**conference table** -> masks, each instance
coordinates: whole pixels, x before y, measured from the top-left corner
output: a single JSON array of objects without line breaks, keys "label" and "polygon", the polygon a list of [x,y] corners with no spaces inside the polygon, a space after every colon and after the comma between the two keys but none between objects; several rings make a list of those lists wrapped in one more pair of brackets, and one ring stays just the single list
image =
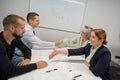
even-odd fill
[{"label": "conference table", "polygon": [[40,60],[44,60],[48,62],[48,66],[46,68],[40,69],[35,70],[24,74],[22,75],[11,78],[8,80],[103,80],[99,77],[96,77],[89,69],[84,63],[84,59],[85,60],[83,57],[79,56],[72,56],[68,57],[68,56],[62,54],[56,55],[53,59],[49,60],[48,58],[49,54],[54,50],[50,49],[45,49],[41,50],[37,49],[33,49],[35,50],[32,50],[32,54],[31,63],[32,63],[36,62]]}]

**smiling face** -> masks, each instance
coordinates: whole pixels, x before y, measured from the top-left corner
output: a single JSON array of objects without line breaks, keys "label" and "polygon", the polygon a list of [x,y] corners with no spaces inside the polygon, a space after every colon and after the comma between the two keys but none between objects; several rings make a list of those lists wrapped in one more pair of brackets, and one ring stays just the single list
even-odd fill
[{"label": "smiling face", "polygon": [[87,37],[87,33],[88,29],[84,28],[81,33],[81,37],[84,39],[88,38]]},{"label": "smiling face", "polygon": [[89,40],[91,32],[93,29],[93,28],[89,26],[85,26],[83,30],[82,31],[80,36],[85,40]]},{"label": "smiling face", "polygon": [[93,31],[92,33],[91,31],[90,43],[94,48],[98,47],[99,46],[102,44],[102,40],[98,39],[98,38]]},{"label": "smiling face", "polygon": [[102,29],[94,29],[91,33],[90,39],[90,43],[93,47],[94,48],[95,48],[103,44],[106,44],[106,34],[104,30]]}]

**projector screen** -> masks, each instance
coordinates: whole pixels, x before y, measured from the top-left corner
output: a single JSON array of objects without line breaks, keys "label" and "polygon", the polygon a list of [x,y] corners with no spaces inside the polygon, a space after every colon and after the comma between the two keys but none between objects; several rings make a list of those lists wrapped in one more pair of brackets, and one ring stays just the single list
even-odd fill
[{"label": "projector screen", "polygon": [[37,12],[40,16],[40,26],[46,28],[59,30],[72,32],[76,32],[76,33],[80,32],[82,25],[84,14],[85,10],[86,0],[30,0],[30,4],[29,11],[32,12]]}]

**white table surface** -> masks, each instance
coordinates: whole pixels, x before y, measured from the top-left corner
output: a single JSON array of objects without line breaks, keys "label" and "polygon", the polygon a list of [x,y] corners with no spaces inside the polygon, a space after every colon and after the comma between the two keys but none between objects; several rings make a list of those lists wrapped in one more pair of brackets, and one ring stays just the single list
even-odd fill
[{"label": "white table surface", "polygon": [[[48,66],[47,67],[42,69],[38,69],[22,75],[8,79],[11,80],[103,80],[99,77],[94,76],[92,72],[89,69],[83,62],[84,62],[84,58],[80,56],[73,56],[69,57],[65,55],[60,54],[60,55],[55,56],[53,59],[49,60],[48,59],[49,54],[53,51],[51,50],[32,50],[32,54],[31,63],[35,62],[39,60],[44,60],[48,62]],[[77,75],[78,75],[81,74],[82,76],[76,78],[72,78]],[[48,70],[52,70],[51,72],[47,72],[45,71],[50,71]],[[58,69],[54,71],[53,69]]]}]

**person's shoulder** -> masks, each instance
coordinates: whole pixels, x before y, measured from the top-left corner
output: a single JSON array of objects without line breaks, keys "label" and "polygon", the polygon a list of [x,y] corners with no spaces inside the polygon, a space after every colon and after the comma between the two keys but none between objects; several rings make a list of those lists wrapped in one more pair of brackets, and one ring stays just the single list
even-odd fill
[{"label": "person's shoulder", "polygon": [[0,45],[3,44],[3,40],[2,42],[0,38]]},{"label": "person's shoulder", "polygon": [[84,46],[90,48],[92,47],[90,44],[90,43],[89,43]]},{"label": "person's shoulder", "polygon": [[5,42],[3,38],[2,31],[0,34],[0,46],[2,46]]},{"label": "person's shoulder", "polygon": [[0,32],[0,39],[1,39],[3,35],[1,34],[4,32]]},{"label": "person's shoulder", "polygon": [[108,49],[109,48],[104,45],[103,45],[99,48],[99,52],[109,54],[111,54],[110,50]]},{"label": "person's shoulder", "polygon": [[25,30],[32,30],[32,26],[31,26],[28,24],[25,25]]},{"label": "person's shoulder", "polygon": [[104,51],[109,51],[108,47],[104,45],[101,45],[100,49]]},{"label": "person's shoulder", "polygon": [[13,41],[13,43],[17,43],[21,42],[21,38],[15,38]]},{"label": "person's shoulder", "polygon": [[5,50],[5,46],[4,42],[0,40],[0,52]]}]

